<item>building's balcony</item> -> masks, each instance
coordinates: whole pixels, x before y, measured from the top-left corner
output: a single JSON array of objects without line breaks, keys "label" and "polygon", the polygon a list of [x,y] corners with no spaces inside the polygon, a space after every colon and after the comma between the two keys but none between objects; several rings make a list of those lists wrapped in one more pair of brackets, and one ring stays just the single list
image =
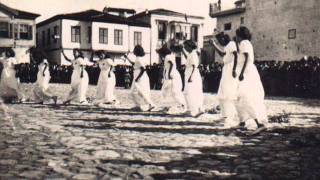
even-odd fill
[{"label": "building's balcony", "polygon": [[246,4],[245,0],[239,0],[235,2],[235,4],[234,8],[225,10],[221,10],[221,5],[218,3],[211,3],[210,6],[210,15],[212,18],[216,18],[231,15],[245,12],[246,8]]}]

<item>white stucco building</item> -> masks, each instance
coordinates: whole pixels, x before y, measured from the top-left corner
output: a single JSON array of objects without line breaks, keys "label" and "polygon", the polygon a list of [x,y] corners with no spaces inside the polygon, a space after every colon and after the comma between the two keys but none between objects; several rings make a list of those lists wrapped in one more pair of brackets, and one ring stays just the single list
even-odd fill
[{"label": "white stucco building", "polygon": [[[193,16],[163,9],[156,9],[135,14],[135,10],[114,8],[105,8],[102,12],[95,10],[89,10],[76,13],[57,15],[37,24],[37,45],[46,51],[49,56],[49,60],[58,64],[68,64],[62,54],[63,50],[68,57],[72,58],[72,49],[78,48],[86,52],[91,52],[91,50],[105,50],[115,57],[116,57],[129,51],[132,52],[136,44],[141,44],[146,53],[145,59],[150,65],[156,63],[160,62],[159,57],[156,51],[162,44],[171,40],[181,41],[191,39],[198,44],[199,49],[203,47],[203,29],[204,17]],[[85,56],[89,57],[90,53],[85,53]]]},{"label": "white stucco building", "polygon": [[29,55],[24,52],[28,49],[36,44],[35,33],[35,19],[40,16],[40,15],[11,8],[1,3],[0,4],[0,49],[7,48],[13,48],[16,54],[16,59],[21,63],[30,63]]},{"label": "white stucco building", "polygon": [[[204,18],[199,16],[194,16],[181,13],[164,9],[156,9],[154,10],[147,10],[132,16],[128,19],[141,21],[148,24],[151,28],[151,32],[150,43],[151,48],[150,53],[151,51],[150,62],[153,63],[159,63],[159,57],[156,51],[162,44],[171,40],[179,41],[188,40],[190,39],[197,43],[199,49],[203,48],[203,32]],[[177,57],[177,61],[179,62],[180,57]]]},{"label": "white stucco building", "polygon": [[149,41],[150,33],[150,26],[146,23],[130,20],[124,17],[113,15],[94,10],[88,10],[82,12],[67,14],[60,14],[46,20],[37,24],[37,45],[47,52],[49,60],[57,64],[65,65],[69,64],[64,58],[62,54],[62,50],[69,58],[73,58],[72,51],[74,48],[78,48],[85,52],[84,55],[89,58],[92,50],[105,50],[115,57],[133,50],[133,47],[137,44],[142,45],[146,52],[147,56],[150,54],[150,45]]}]

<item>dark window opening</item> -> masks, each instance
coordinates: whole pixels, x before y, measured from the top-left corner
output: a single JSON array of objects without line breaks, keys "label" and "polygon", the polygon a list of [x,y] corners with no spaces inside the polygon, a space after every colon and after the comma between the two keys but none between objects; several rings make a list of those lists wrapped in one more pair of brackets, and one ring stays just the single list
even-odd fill
[{"label": "dark window opening", "polygon": [[28,40],[32,40],[33,28],[32,26],[24,24],[20,24],[19,27],[19,37],[18,37],[19,39]]},{"label": "dark window opening", "polygon": [[160,21],[158,24],[158,38],[162,40],[165,40],[167,36],[167,23],[163,21]]},{"label": "dark window opening", "polygon": [[243,16],[242,18],[241,16],[240,23],[243,24],[244,24],[244,20],[245,21]]},{"label": "dark window opening", "polygon": [[191,40],[195,42],[199,41],[198,40],[198,26],[195,26],[195,25],[191,27]]},{"label": "dark window opening", "polygon": [[228,24],[224,24],[224,30],[227,31],[231,30],[232,28],[232,24],[230,23],[226,23]]},{"label": "dark window opening", "polygon": [[12,25],[8,23],[9,22],[0,22],[0,37],[3,38],[11,38],[11,36],[10,25],[11,25],[11,29],[12,29]]},{"label": "dark window opening", "polygon": [[296,29],[290,29],[288,32],[288,39],[296,39]]}]

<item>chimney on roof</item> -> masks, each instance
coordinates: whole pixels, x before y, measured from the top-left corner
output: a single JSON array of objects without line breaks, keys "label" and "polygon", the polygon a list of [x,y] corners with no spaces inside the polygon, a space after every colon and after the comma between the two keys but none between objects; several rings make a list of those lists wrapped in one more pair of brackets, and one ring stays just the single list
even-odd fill
[{"label": "chimney on roof", "polygon": [[149,10],[147,8],[145,11],[146,14],[149,14]]},{"label": "chimney on roof", "polygon": [[108,12],[108,7],[106,5],[103,10],[103,13],[107,14]]},{"label": "chimney on roof", "polygon": [[221,0],[218,0],[217,6],[218,4],[218,10],[221,10]]}]

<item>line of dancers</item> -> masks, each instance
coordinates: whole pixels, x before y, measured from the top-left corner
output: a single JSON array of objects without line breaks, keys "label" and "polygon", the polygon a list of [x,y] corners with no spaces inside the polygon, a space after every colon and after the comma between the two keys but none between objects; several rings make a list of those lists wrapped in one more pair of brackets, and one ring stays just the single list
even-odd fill
[{"label": "line of dancers", "polygon": [[[267,120],[266,109],[264,105],[264,91],[259,74],[254,64],[254,53],[251,41],[251,34],[248,28],[241,26],[236,32],[236,36],[233,41],[227,34],[221,33],[216,34],[216,41],[212,42],[215,48],[223,58],[224,65],[218,95],[222,116],[225,120],[225,127],[229,128],[238,127],[245,127],[249,120],[255,121],[256,128],[260,131],[266,128]],[[137,45],[134,49],[133,53],[128,53],[117,59],[111,58],[107,52],[103,51],[93,51],[90,59],[84,57],[82,52],[78,49],[74,49],[72,58],[67,57],[63,51],[62,53],[66,60],[70,61],[73,67],[73,71],[71,79],[71,90],[67,98],[63,102],[65,105],[77,100],[81,105],[87,105],[88,101],[86,96],[89,83],[89,76],[86,70],[86,66],[93,66],[96,62],[101,70],[98,82],[96,98],[94,104],[101,106],[108,104],[118,105],[119,103],[114,93],[116,79],[113,69],[120,61],[129,62],[133,65],[134,71],[134,77],[131,89],[131,95],[135,105],[134,110],[151,111],[156,108],[151,96],[149,78],[146,72],[146,63],[144,59],[145,53],[141,45]],[[164,63],[164,75],[162,91],[162,99],[170,99],[175,101],[182,113],[197,117],[205,113],[203,106],[204,97],[203,94],[202,79],[198,67],[200,62],[196,44],[192,40],[188,40],[182,43],[166,43],[156,51]],[[0,110],[6,111],[3,103],[13,98],[21,102],[27,101],[20,87],[19,79],[15,77],[15,71],[14,67],[16,61],[13,49],[8,49],[1,55],[0,61],[3,65],[0,84],[1,92]],[[50,78],[49,65],[47,58],[43,55],[39,60],[35,60],[32,47],[28,52],[31,56],[31,60],[38,64],[39,70],[37,77],[37,81],[34,90],[35,102],[42,103],[47,100],[52,99],[56,105],[58,97],[53,95],[49,87]],[[181,52],[186,60],[185,78],[183,79],[177,69],[175,58]],[[96,55],[99,60],[95,62],[93,60]],[[186,86],[183,93],[183,80]],[[169,111],[171,107],[164,108]]]}]

